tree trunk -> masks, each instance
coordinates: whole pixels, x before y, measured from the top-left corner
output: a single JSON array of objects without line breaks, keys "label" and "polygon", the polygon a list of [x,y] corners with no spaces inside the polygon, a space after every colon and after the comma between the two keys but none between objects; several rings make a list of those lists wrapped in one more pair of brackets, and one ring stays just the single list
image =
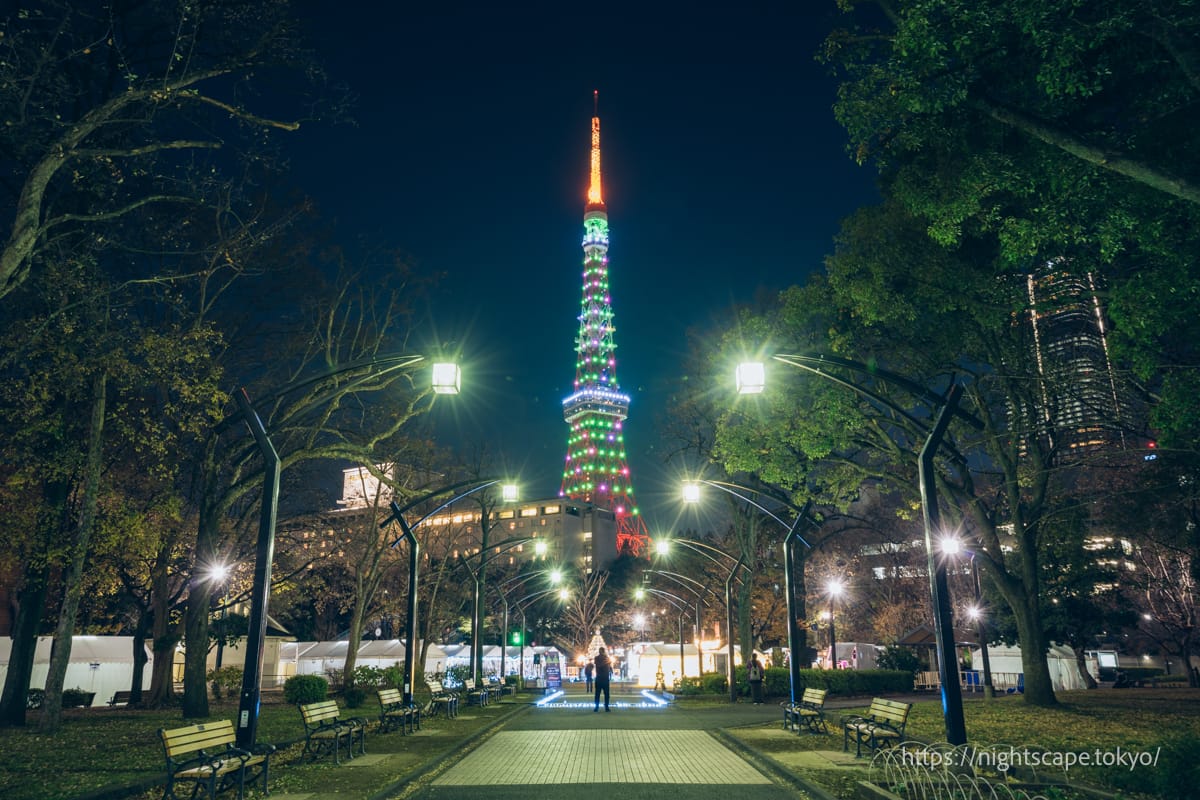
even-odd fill
[{"label": "tree trunk", "polygon": [[25,584],[18,596],[18,610],[13,626],[11,652],[3,692],[0,696],[0,727],[24,726],[26,721],[26,709],[39,626],[45,603],[49,580],[49,567],[43,567],[40,571],[26,574]]},{"label": "tree trunk", "polygon": [[1098,685],[1095,679],[1087,668],[1084,648],[1080,647],[1072,647],[1078,671],[1087,689],[1097,689]]},{"label": "tree trunk", "polygon": [[1028,595],[1022,590],[1021,602],[1013,605],[1014,618],[1017,626],[1024,674],[1024,686],[1023,699],[1026,704],[1041,707],[1048,707],[1057,705],[1049,670],[1047,657],[1049,643],[1039,620],[1037,597]]},{"label": "tree trunk", "polygon": [[352,611],[348,633],[348,641],[343,673],[343,689],[348,689],[354,686],[354,672],[357,662],[357,653],[362,641],[363,617],[365,613],[365,607],[361,604],[361,596],[355,603]]},{"label": "tree trunk", "polygon": [[55,732],[61,721],[63,683],[70,662],[73,635],[82,593],[83,570],[95,521],[100,478],[104,420],[106,409],[107,376],[102,370],[93,380],[92,414],[89,423],[89,436],[83,500],[74,548],[65,577],[65,594],[59,614],[45,686],[45,693],[39,729],[44,732]]},{"label": "tree trunk", "polygon": [[184,682],[182,700],[184,718],[201,718],[209,716],[207,676],[207,660],[209,647],[208,622],[211,594],[210,582],[193,577],[184,616]]},{"label": "tree trunk", "polygon": [[148,707],[161,708],[170,704],[174,696],[174,658],[178,635],[176,624],[171,622],[169,591],[169,579],[167,569],[169,549],[164,547],[156,560],[151,581],[151,590],[149,620],[151,635],[153,663],[149,696],[144,702]]},{"label": "tree trunk", "polygon": [[141,705],[142,701],[144,677],[145,670],[148,660],[145,647],[150,625],[149,613],[143,609],[139,615],[136,623],[133,639],[133,664],[130,688],[130,706]]}]

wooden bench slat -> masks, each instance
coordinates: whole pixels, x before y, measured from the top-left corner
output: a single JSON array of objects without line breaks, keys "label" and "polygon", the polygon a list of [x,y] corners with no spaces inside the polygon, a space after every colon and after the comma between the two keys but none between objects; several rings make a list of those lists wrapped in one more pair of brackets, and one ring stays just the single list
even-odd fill
[{"label": "wooden bench slat", "polygon": [[237,748],[233,723],[227,719],[214,722],[197,724],[175,729],[159,729],[159,735],[164,748],[168,776],[163,800],[176,799],[176,782],[189,781],[194,784],[192,796],[202,790],[210,799],[222,791],[235,788],[240,798],[248,781],[251,786],[261,782],[262,791],[267,792],[269,773],[269,759],[275,748],[264,744],[253,753]]},{"label": "wooden bench slat", "polygon": [[305,744],[304,753],[314,760],[320,755],[332,752],[336,764],[340,764],[340,742],[346,738],[349,758],[354,758],[353,749],[355,738],[359,743],[359,753],[365,754],[366,721],[359,717],[341,718],[341,710],[334,699],[299,705],[305,730]]},{"label": "wooden bench slat", "polygon": [[861,748],[865,743],[871,751],[903,741],[907,717],[913,705],[884,698],[874,698],[866,714],[862,716],[852,716],[843,718],[842,723],[844,733],[842,750],[847,751],[849,737],[853,731],[856,742],[856,757],[861,755]]}]

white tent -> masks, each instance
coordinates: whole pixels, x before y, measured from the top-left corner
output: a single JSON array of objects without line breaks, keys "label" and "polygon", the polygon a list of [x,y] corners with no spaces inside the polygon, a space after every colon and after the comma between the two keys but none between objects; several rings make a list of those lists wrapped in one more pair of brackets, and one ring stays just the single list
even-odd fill
[{"label": "white tent", "polygon": [[[1051,645],[1046,658],[1054,691],[1079,690],[1086,688],[1077,668],[1073,649],[1060,645]],[[1024,675],[1020,647],[1015,645],[1011,647],[1001,645],[988,647],[989,665],[993,676],[1003,673]],[[982,654],[978,648],[972,648],[971,657],[972,665],[982,665]]]},{"label": "white tent", "polygon": [[[93,706],[104,706],[116,692],[130,690],[133,673],[133,636],[75,636],[72,640],[71,657],[63,684],[64,689],[78,689],[94,693]],[[38,637],[30,684],[31,688],[44,688],[49,666],[52,637]],[[0,641],[0,682],[6,676],[11,653],[12,640],[4,636]],[[152,652],[146,647],[147,663],[143,673],[143,689],[149,689],[152,671]]]}]

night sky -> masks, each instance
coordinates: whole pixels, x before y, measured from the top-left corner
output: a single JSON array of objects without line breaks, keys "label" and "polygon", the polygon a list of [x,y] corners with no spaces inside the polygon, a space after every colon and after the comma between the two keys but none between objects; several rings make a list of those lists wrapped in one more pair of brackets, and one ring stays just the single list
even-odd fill
[{"label": "night sky", "polygon": [[346,236],[365,235],[377,244],[402,248],[418,266],[447,275],[433,305],[436,328],[421,338],[458,344],[465,354],[463,395],[439,402],[437,427],[446,440],[483,441],[521,470],[524,497],[556,495],[567,433],[560,402],[571,390],[581,288],[582,238],[593,90],[599,90],[603,178],[610,225],[610,279],[616,327],[618,380],[633,399],[625,438],[639,502],[649,521],[674,518],[680,465],[667,466],[656,433],[686,349],[685,330],[723,319],[734,305],[802,281],[821,267],[842,217],[875,200],[874,171],[854,164],[845,152],[845,134],[831,116],[835,85],[812,56],[836,18],[832,0],[784,4],[683,7],[676,13],[608,4],[561,3],[539,11],[502,4],[319,2],[303,2],[321,63],[357,96],[353,125],[304,127],[293,149],[295,176]]}]

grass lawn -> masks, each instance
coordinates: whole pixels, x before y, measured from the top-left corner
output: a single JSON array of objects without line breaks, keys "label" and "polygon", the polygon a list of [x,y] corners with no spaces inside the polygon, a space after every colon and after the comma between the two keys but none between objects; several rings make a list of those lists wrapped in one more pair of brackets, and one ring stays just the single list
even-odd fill
[{"label": "grass lawn", "polygon": [[[1020,697],[1006,696],[992,702],[968,701],[963,706],[969,742],[975,746],[1002,745],[1041,753],[1062,754],[1102,753],[1102,759],[1117,751],[1147,753],[1156,758],[1155,764],[1071,768],[1068,776],[1128,798],[1155,797],[1200,797],[1200,690],[1178,688],[1059,692],[1060,706],[1048,710],[1026,706]],[[800,766],[802,750],[842,751],[842,733],[837,723],[843,715],[866,712],[866,702],[859,708],[827,710],[830,735],[799,735],[783,731],[778,723],[730,730],[731,735],[842,799],[852,797],[854,784],[866,774],[853,766],[822,770]],[[907,732],[910,737],[930,742],[945,741],[944,724],[939,701],[915,703],[909,718]]]},{"label": "grass lawn", "polygon": [[[161,728],[175,728],[205,720],[183,720],[178,710],[154,710],[95,708],[65,710],[63,726],[52,736],[37,732],[37,711],[30,712],[26,729],[0,729],[0,798],[7,800],[73,800],[107,788],[129,786],[164,776],[165,760],[157,731]],[[463,706],[457,719],[424,720],[421,731],[405,736],[397,732],[377,734],[378,703],[373,693],[360,709],[343,709],[343,716],[363,716],[372,722],[367,734],[367,757],[350,769],[335,766],[330,756],[311,763],[300,759],[303,743],[303,726],[296,706],[263,702],[259,721],[257,741],[275,743],[300,742],[282,749],[271,759],[271,794],[308,791],[341,792],[350,797],[369,797],[425,764],[453,750],[460,743],[528,701],[528,696],[511,697],[483,708]],[[211,719],[235,719],[237,704],[213,704]],[[137,798],[162,798],[162,785],[126,796]]]}]

